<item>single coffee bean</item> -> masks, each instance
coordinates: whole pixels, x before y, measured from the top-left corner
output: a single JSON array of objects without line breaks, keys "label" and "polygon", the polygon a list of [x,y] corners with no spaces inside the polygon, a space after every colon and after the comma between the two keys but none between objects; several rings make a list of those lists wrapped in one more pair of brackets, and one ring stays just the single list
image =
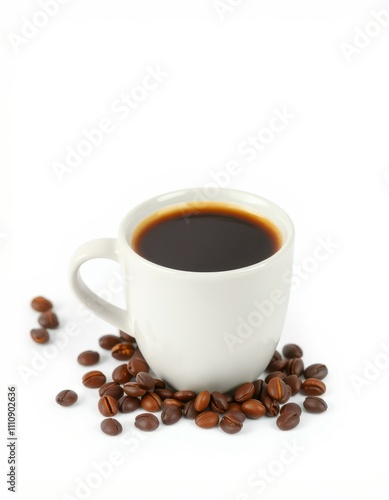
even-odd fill
[{"label": "single coffee bean", "polygon": [[283,406],[282,407],[280,411],[280,415],[286,412],[293,412],[300,416],[302,412],[301,406],[296,403],[292,402],[290,403],[288,403]]},{"label": "single coffee bean", "polygon": [[162,388],[164,389],[155,389],[154,392],[160,397],[162,401],[166,399],[170,399],[173,398],[173,391],[168,389]]},{"label": "single coffee bean", "polygon": [[111,396],[102,396],[98,402],[98,408],[101,414],[106,417],[111,417],[117,414],[119,410],[119,406],[117,400]]},{"label": "single coffee bean", "polygon": [[233,412],[229,413],[228,413],[223,416],[220,422],[220,426],[223,431],[228,434],[235,434],[241,431],[243,424],[236,415],[235,416]]},{"label": "single coffee bean", "polygon": [[138,415],[137,415],[135,419],[135,427],[136,427],[141,430],[149,432],[156,430],[159,426],[159,422],[158,418],[154,415],[150,413],[143,413]]},{"label": "single coffee bean", "polygon": [[228,411],[241,411],[241,404],[234,402],[233,403],[229,403],[227,410]]},{"label": "single coffee bean", "polygon": [[265,379],[265,382],[268,383],[272,378],[277,377],[283,380],[284,379],[286,378],[286,374],[284,372],[280,371],[274,371],[270,373],[269,373]]},{"label": "single coffee bean", "polygon": [[102,386],[100,387],[99,392],[100,397],[106,396],[110,396],[117,400],[119,400],[123,395],[123,388],[116,382],[107,382]]},{"label": "single coffee bean", "polygon": [[234,397],[235,401],[238,402],[242,403],[242,402],[252,398],[255,389],[254,384],[250,382],[246,382],[237,388],[235,392]]},{"label": "single coffee bean", "polygon": [[227,400],[227,401],[229,404],[234,402],[234,395],[231,393],[226,393],[224,394]]},{"label": "single coffee bean", "polygon": [[121,338],[115,335],[109,334],[108,334],[99,338],[99,343],[100,347],[106,350],[110,350],[116,345],[122,342]]},{"label": "single coffee bean", "polygon": [[162,411],[161,418],[162,422],[166,425],[171,425],[176,423],[181,419],[182,415],[182,410],[176,406],[171,406],[166,408]]},{"label": "single coffee bean", "polygon": [[259,379],[258,379],[253,382],[254,388],[254,392],[252,398],[253,399],[259,399],[259,397],[262,387],[263,380]]},{"label": "single coffee bean", "polygon": [[31,338],[37,343],[43,344],[49,341],[49,332],[44,328],[40,328],[38,329],[32,329],[30,332]]},{"label": "single coffee bean", "polygon": [[80,353],[77,359],[78,363],[85,366],[90,366],[98,363],[100,358],[100,354],[98,352],[91,350],[90,350]]},{"label": "single coffee bean", "polygon": [[321,380],[325,378],[328,374],[328,370],[325,364],[316,363],[309,366],[305,369],[303,374],[306,379],[311,378],[315,378]]},{"label": "single coffee bean", "polygon": [[292,395],[292,390],[289,386],[285,384],[285,395],[280,399],[277,401],[281,404],[284,404],[289,400]]},{"label": "single coffee bean", "polygon": [[199,415],[195,418],[195,422],[197,426],[207,429],[212,428],[217,426],[219,422],[219,418],[218,414],[212,411],[206,411],[199,413]]},{"label": "single coffee bean", "polygon": [[133,357],[129,360],[127,365],[127,369],[132,376],[135,377],[138,373],[142,372],[146,372],[146,374],[149,370],[149,367],[147,363],[144,359],[136,357],[133,354]]},{"label": "single coffee bean", "polygon": [[116,382],[120,384],[124,384],[130,381],[131,379],[131,375],[128,371],[127,368],[127,364],[121,364],[114,369],[112,373],[112,379]]},{"label": "single coffee bean", "polygon": [[189,419],[195,419],[199,413],[199,412],[195,410],[194,405],[194,400],[192,400],[185,403],[183,410],[183,416]]},{"label": "single coffee bean", "polygon": [[166,384],[162,380],[155,378],[154,379],[155,383],[154,390],[159,389],[164,389],[166,388]]},{"label": "single coffee bean", "polygon": [[153,391],[142,396],[140,403],[141,407],[145,410],[151,412],[156,412],[161,410],[162,405],[162,401],[159,396],[155,393]]},{"label": "single coffee bean", "polygon": [[281,354],[277,351],[276,350],[273,356],[266,369],[266,371],[271,371],[269,372],[276,371],[282,371],[286,367],[287,361],[287,360],[282,358]]},{"label": "single coffee bean", "polygon": [[193,399],[195,399],[196,395],[197,394],[192,391],[188,390],[181,390],[183,391],[178,391],[174,392],[173,397],[172,395],[173,398],[183,402],[185,403]]},{"label": "single coffee bean", "polygon": [[205,410],[209,404],[210,402],[210,396],[211,398],[209,391],[204,390],[200,392],[197,396],[194,401],[194,407],[196,411],[201,412]]},{"label": "single coffee bean", "polygon": [[98,388],[105,384],[106,380],[106,377],[102,372],[98,371],[91,371],[86,373],[85,373],[83,377],[82,378],[82,382],[86,387],[91,388]]},{"label": "single coffee bean", "polygon": [[153,389],[155,385],[155,381],[153,377],[147,373],[145,372],[139,372],[136,376],[136,381],[140,387],[146,390],[147,391],[149,391]]},{"label": "single coffee bean", "polygon": [[119,411],[122,413],[128,413],[132,412],[136,410],[140,407],[140,402],[138,398],[128,396],[124,396],[118,401],[119,407]]},{"label": "single coffee bean", "polygon": [[284,398],[285,395],[287,390],[286,385],[281,378],[277,377],[274,377],[268,382],[267,389],[269,396],[277,401],[279,401]]},{"label": "single coffee bean", "polygon": [[130,359],[134,352],[134,348],[133,344],[126,342],[122,342],[112,347],[111,352],[112,357],[116,359],[121,361]]},{"label": "single coffee bean", "polygon": [[210,408],[213,411],[219,413],[225,413],[228,409],[228,402],[226,397],[222,393],[215,391],[211,393]]},{"label": "single coffee bean", "polygon": [[50,311],[43,312],[39,317],[38,320],[39,324],[44,328],[54,329],[58,327],[59,325],[57,315],[50,310]]},{"label": "single coffee bean", "polygon": [[279,429],[285,431],[290,430],[296,427],[300,422],[300,418],[298,414],[292,411],[288,411],[290,412],[283,412],[277,419],[276,423]]},{"label": "single coffee bean", "polygon": [[77,393],[72,390],[62,390],[62,391],[58,393],[55,399],[55,400],[59,405],[67,407],[73,405],[78,400],[78,396]]},{"label": "single coffee bean", "polygon": [[296,395],[300,390],[301,388],[302,382],[300,378],[296,375],[289,375],[284,379],[284,383],[288,385],[291,389],[292,393],[292,396]]},{"label": "single coffee bean", "polygon": [[171,398],[167,398],[163,400],[162,404],[163,408],[166,408],[170,406],[175,406],[181,409],[183,409],[185,405],[186,404],[178,400]]},{"label": "single coffee bean", "polygon": [[53,306],[51,302],[47,299],[41,296],[36,296],[31,302],[31,306],[35,311],[42,312],[46,312],[50,310]]},{"label": "single coffee bean", "polygon": [[265,415],[266,413],[266,409],[264,405],[259,401],[255,399],[249,399],[251,400],[247,400],[242,403],[242,412],[248,417],[252,419],[257,419]]},{"label": "single coffee bean", "polygon": [[125,384],[124,383],[123,388],[124,392],[129,396],[134,397],[138,397],[143,396],[146,392],[146,390],[142,388],[135,382],[129,382]]},{"label": "single coffee bean", "polygon": [[273,364],[274,362],[282,359],[282,356],[279,351],[276,350],[273,355],[266,369],[266,371],[272,371],[271,366],[272,362]]},{"label": "single coffee bean", "polygon": [[119,329],[119,334],[122,339],[126,342],[135,343],[136,341],[134,337],[120,330]]},{"label": "single coffee bean", "polygon": [[120,434],[122,431],[122,426],[119,421],[113,418],[107,418],[102,421],[100,425],[101,429],[105,434],[113,436]]},{"label": "single coffee bean", "polygon": [[326,411],[328,407],[327,404],[322,398],[313,396],[314,397],[308,397],[304,400],[303,405],[306,411],[310,412],[311,413],[322,413]]},{"label": "single coffee bean", "polygon": [[222,416],[233,414],[239,420],[243,423],[246,419],[246,415],[240,410],[235,410],[231,411],[229,410]]},{"label": "single coffee bean", "polygon": [[301,358],[291,358],[287,363],[286,367],[286,371],[288,375],[292,375],[294,374],[298,376],[299,376],[303,373],[304,369],[304,364]]},{"label": "single coffee bean", "polygon": [[289,359],[296,358],[300,358],[304,355],[303,354],[302,348],[295,344],[286,344],[284,347],[282,352],[284,357]]},{"label": "single coffee bean", "polygon": [[326,387],[325,383],[320,380],[313,378],[309,378],[302,383],[302,386],[300,390],[300,393],[306,396],[319,396],[323,395],[326,391]]},{"label": "single coffee bean", "polygon": [[266,409],[266,415],[269,417],[274,417],[278,415],[279,411],[279,403],[272,398],[271,397],[268,393],[267,385],[264,381],[262,388],[260,396],[260,401],[262,402]]}]

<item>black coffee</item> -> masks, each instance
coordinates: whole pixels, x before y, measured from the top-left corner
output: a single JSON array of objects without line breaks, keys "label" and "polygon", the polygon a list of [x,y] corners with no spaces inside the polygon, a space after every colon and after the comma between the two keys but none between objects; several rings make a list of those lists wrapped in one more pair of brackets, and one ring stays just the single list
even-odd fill
[{"label": "black coffee", "polygon": [[135,230],[131,244],[134,250],[145,259],[162,266],[174,269],[199,272],[211,272],[231,270],[241,268],[252,265],[266,259],[278,251],[281,245],[281,236],[278,230],[271,222],[260,216],[235,206],[222,203],[210,202],[206,202],[192,206],[188,204],[169,208],[156,213],[145,219]]}]

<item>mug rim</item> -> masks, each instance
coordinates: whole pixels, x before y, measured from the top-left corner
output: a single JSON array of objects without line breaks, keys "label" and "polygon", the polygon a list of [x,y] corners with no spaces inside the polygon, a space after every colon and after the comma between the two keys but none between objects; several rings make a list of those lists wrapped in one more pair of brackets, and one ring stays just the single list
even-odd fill
[{"label": "mug rim", "polygon": [[[196,193],[203,188],[185,188],[167,192],[150,198],[133,207],[123,218],[119,227],[119,234],[118,239],[121,243],[123,248],[127,248],[131,255],[139,262],[161,272],[171,273],[184,276],[192,276],[215,277],[239,275],[249,273],[270,265],[282,258],[288,251],[293,244],[295,233],[294,225],[290,217],[284,209],[272,201],[258,194],[246,191],[228,188],[219,188],[218,194],[249,196],[257,199],[275,209],[285,220],[287,227],[286,237],[281,246],[274,254],[267,258],[249,266],[233,269],[221,271],[194,271],[171,268],[155,263],[143,257],[134,250],[126,237],[126,231],[131,219],[141,209],[151,204],[156,204],[164,198],[172,198],[189,193]],[[224,202],[221,200],[216,200],[210,199],[205,201],[213,202],[215,201]],[[173,201],[170,206],[177,204],[185,203],[185,201],[174,203]],[[240,204],[244,208],[244,201]],[[233,203],[239,204],[239,200]],[[279,228],[276,223],[272,222],[275,225]],[[159,209],[156,207],[155,212]]]}]

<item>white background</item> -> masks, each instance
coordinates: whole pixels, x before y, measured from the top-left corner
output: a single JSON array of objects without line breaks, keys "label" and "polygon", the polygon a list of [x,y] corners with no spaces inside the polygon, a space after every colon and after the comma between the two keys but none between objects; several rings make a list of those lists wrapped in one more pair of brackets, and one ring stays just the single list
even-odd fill
[{"label": "white background", "polygon": [[[388,152],[389,28],[383,28],[347,61],[341,49],[342,42],[352,44],[358,26],[363,30],[372,19],[371,10],[389,9],[385,1],[244,0],[221,19],[210,0],[187,1],[75,0],[61,6],[58,13],[16,52],[7,34],[20,34],[24,16],[30,20],[41,8],[35,0],[3,1],[1,9],[2,44],[1,113],[2,138],[0,231],[1,277],[1,492],[6,491],[6,386],[18,385],[18,498],[48,500],[75,498],[134,498],[244,500],[262,498],[341,499],[387,499],[388,442],[387,423],[388,358],[382,345],[389,345],[387,314],[389,269],[388,262],[389,157]],[[294,341],[304,346],[306,363],[323,362],[329,367],[326,415],[303,415],[300,427],[286,434],[278,430],[273,419],[247,422],[242,433],[231,437],[217,429],[202,431],[189,420],[125,442],[121,437],[111,438],[100,432],[95,392],[80,385],[84,369],[75,362],[79,351],[97,348],[98,336],[116,331],[111,326],[83,314],[67,282],[67,266],[72,251],[86,239],[115,235],[122,216],[137,203],[162,192],[184,187],[206,186],[230,160],[238,161],[242,172],[230,180],[229,187],[251,191],[271,199],[287,210],[296,224],[296,266],[311,268],[296,281],[281,344]],[[20,374],[47,350],[31,341],[28,331],[37,325],[37,315],[29,307],[30,298],[40,293],[54,300],[62,328],[52,335],[51,346],[73,321],[79,329],[77,334],[27,378]],[[104,116],[116,120],[114,132],[60,182],[51,162],[64,160],[67,145],[74,146],[82,139],[82,130],[95,128]],[[124,121],[110,111],[110,104],[142,81],[147,66],[158,66],[169,75]],[[286,108],[296,118],[251,162],[238,152],[239,144],[269,124],[274,110]],[[76,495],[77,484],[93,479],[94,464],[108,460],[111,452],[118,452],[123,460],[89,494]],[[318,238],[329,239],[338,247],[315,268],[311,261]],[[76,406],[62,409],[53,399],[62,388],[73,388],[81,395]],[[116,268],[97,264],[90,273],[97,288],[104,289]],[[132,432],[134,413],[119,417],[126,432]],[[285,466],[279,460],[291,445],[299,449]],[[115,364],[105,354],[100,368],[109,374]],[[265,469],[268,481],[259,483],[259,469]]]}]

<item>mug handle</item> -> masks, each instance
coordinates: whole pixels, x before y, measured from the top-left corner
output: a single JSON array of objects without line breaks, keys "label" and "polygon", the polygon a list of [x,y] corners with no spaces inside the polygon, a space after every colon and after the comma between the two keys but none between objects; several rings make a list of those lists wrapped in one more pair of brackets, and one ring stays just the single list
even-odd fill
[{"label": "mug handle", "polygon": [[128,314],[126,310],[112,304],[101,298],[89,288],[81,277],[80,270],[81,265],[90,260],[98,258],[105,258],[110,259],[119,263],[119,255],[117,247],[117,240],[112,238],[102,238],[89,241],[81,245],[74,253],[71,258],[69,268],[70,285],[78,297],[86,306],[94,311],[96,315],[115,326],[120,330],[127,332],[128,328]]}]

